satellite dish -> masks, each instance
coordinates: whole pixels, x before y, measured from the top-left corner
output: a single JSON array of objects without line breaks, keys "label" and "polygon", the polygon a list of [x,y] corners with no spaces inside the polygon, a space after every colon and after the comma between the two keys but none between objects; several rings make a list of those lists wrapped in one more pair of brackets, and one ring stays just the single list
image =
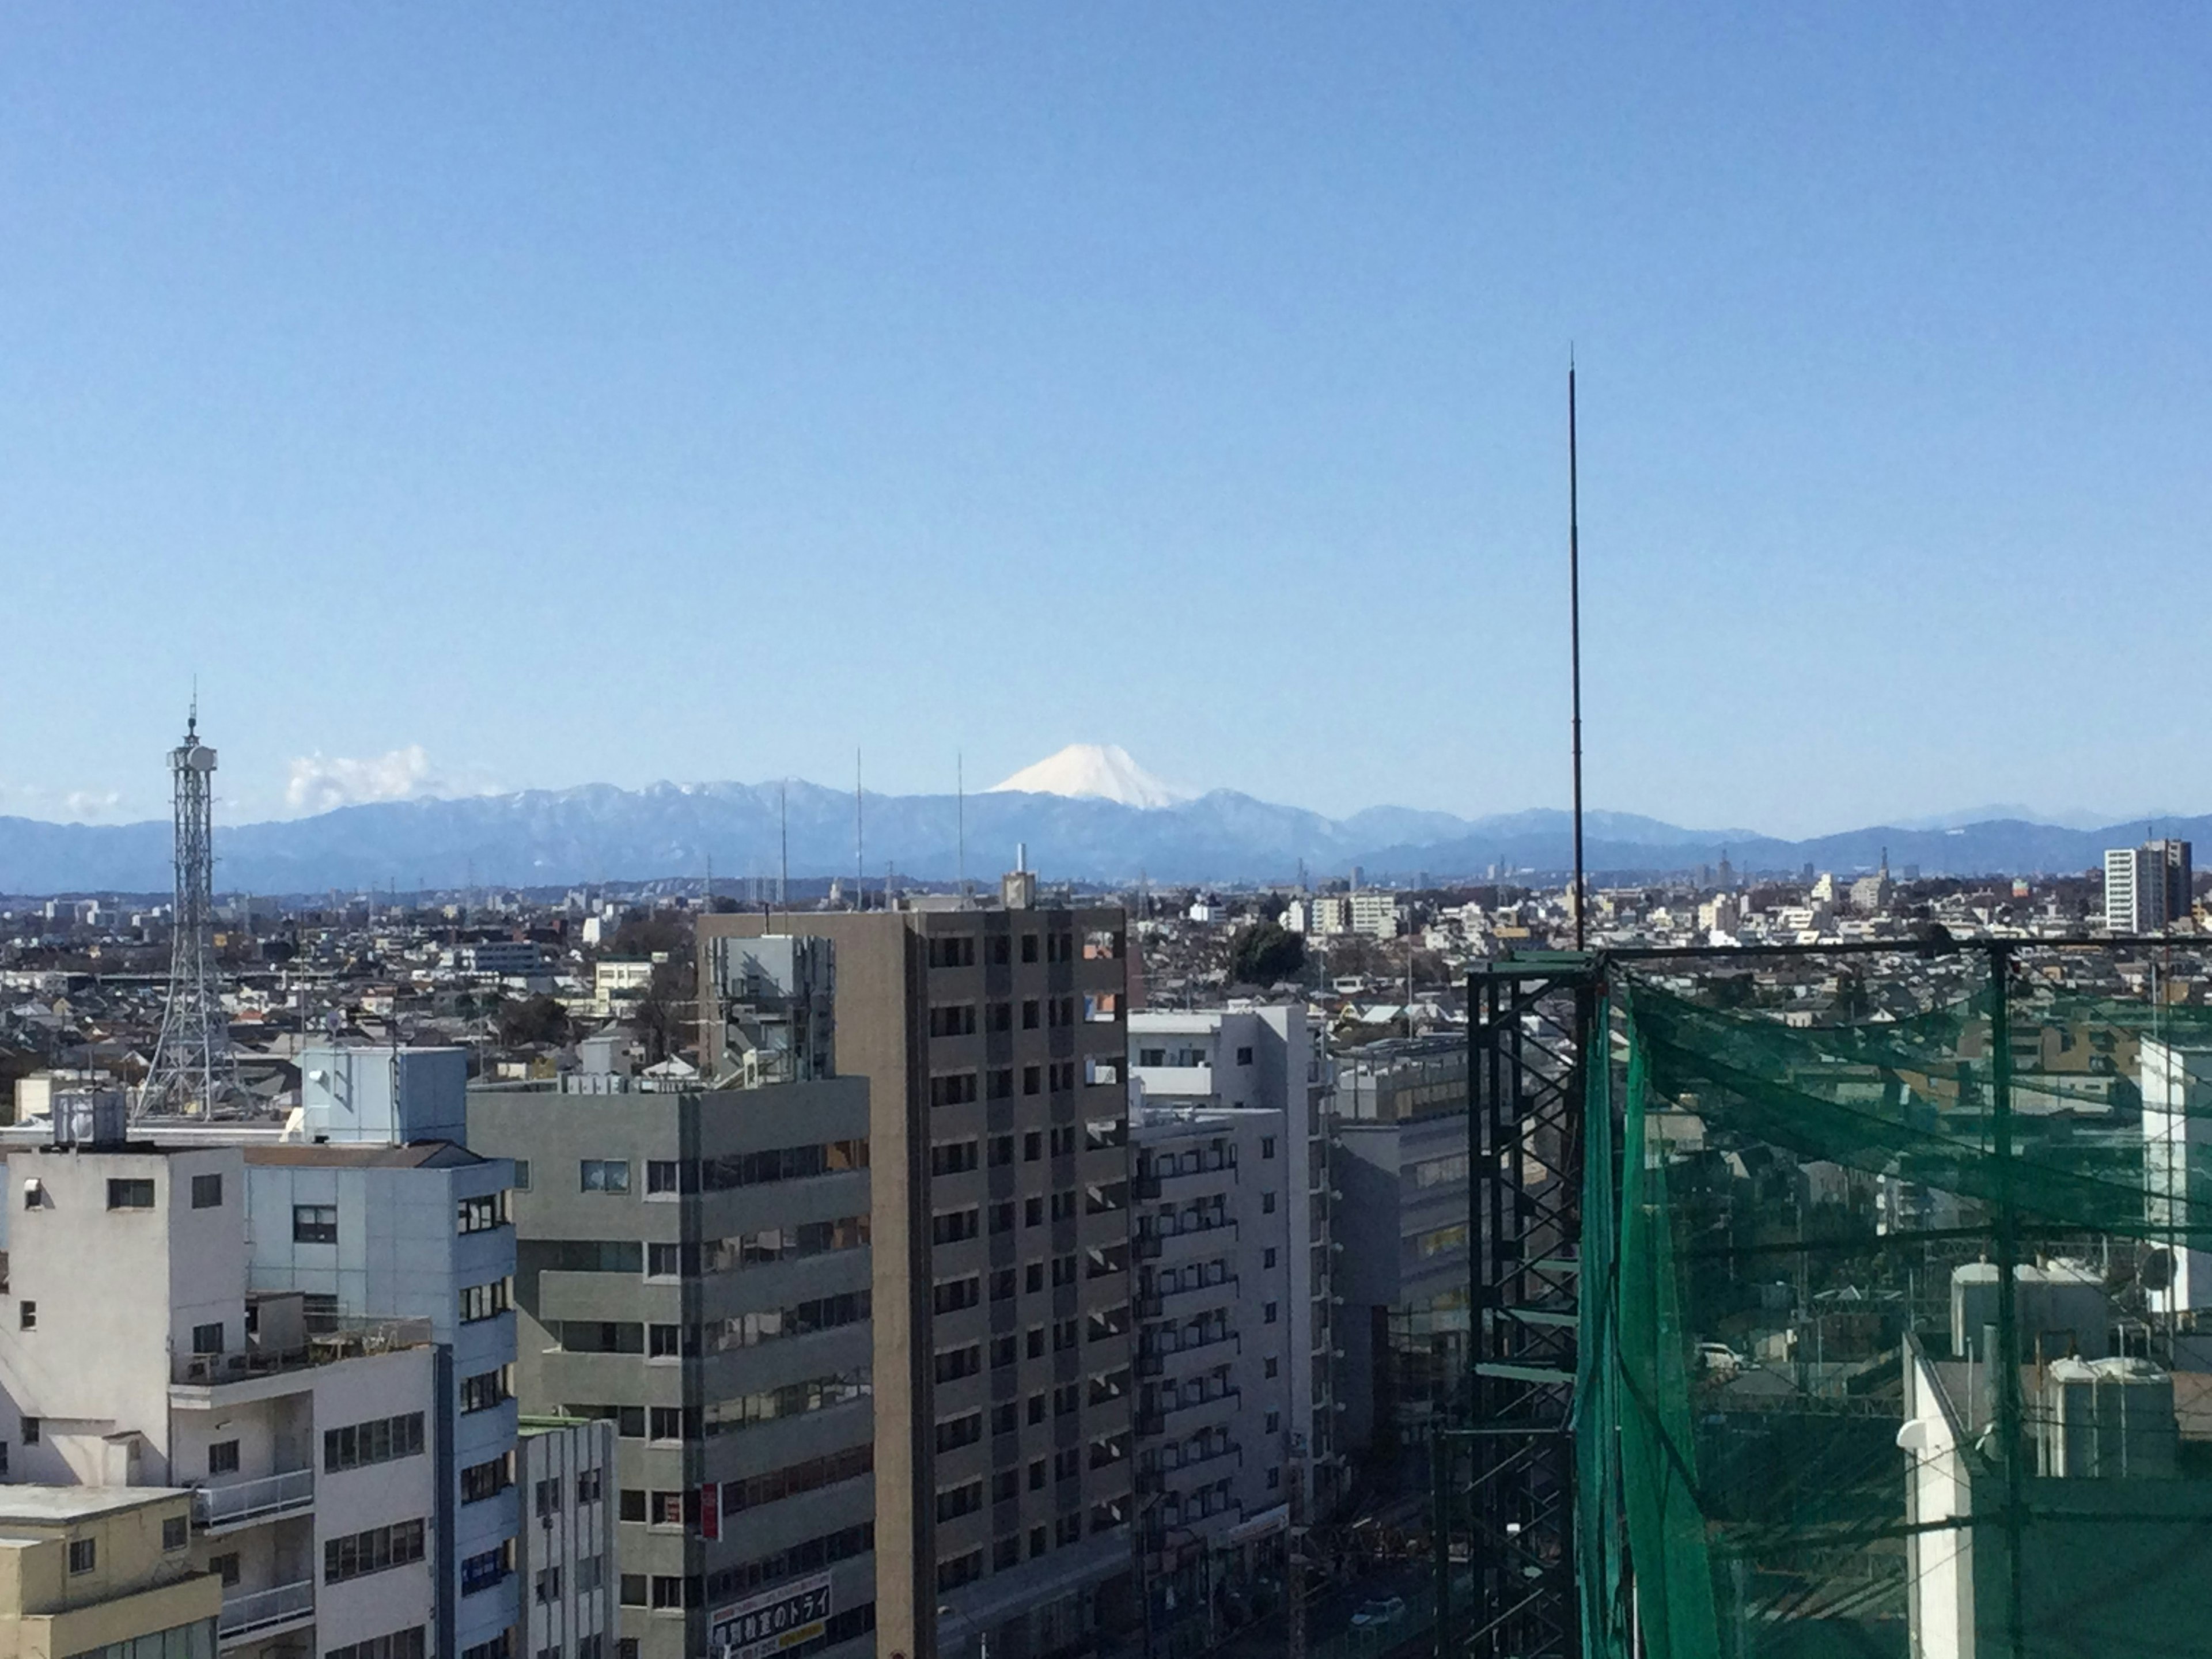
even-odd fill
[{"label": "satellite dish", "polygon": [[2161,1291],[2170,1289],[2172,1285],[2174,1264],[2172,1251],[2169,1248],[2157,1247],[2146,1253],[2139,1265],[2138,1278],[2142,1287],[2148,1291]]}]

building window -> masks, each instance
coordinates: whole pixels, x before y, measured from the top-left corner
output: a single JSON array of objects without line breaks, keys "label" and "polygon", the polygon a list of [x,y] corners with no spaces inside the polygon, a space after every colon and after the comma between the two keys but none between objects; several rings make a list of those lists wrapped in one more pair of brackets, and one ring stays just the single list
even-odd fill
[{"label": "building window", "polygon": [[465,1559],[460,1565],[461,1589],[464,1595],[476,1594],[493,1587],[504,1580],[512,1570],[512,1540],[504,1540],[498,1547]]},{"label": "building window", "polygon": [[651,1581],[651,1607],[656,1610],[678,1610],[685,1605],[684,1578],[678,1576],[654,1575]]},{"label": "building window", "polygon": [[96,1540],[88,1538],[70,1540],[68,1547],[68,1571],[72,1575],[88,1573],[95,1570],[97,1563]]},{"label": "building window", "polygon": [[336,1206],[295,1205],[293,1209],[293,1239],[296,1243],[335,1244],[337,1241],[337,1210]]},{"label": "building window", "polygon": [[1278,1376],[1279,1367],[1279,1358],[1273,1356],[1269,1356],[1265,1359],[1263,1366],[1263,1374],[1266,1378],[1273,1379]]},{"label": "building window", "polygon": [[508,1282],[503,1278],[488,1283],[464,1287],[459,1293],[459,1317],[461,1323],[479,1322],[496,1316],[508,1310]]},{"label": "building window", "polygon": [[1273,1435],[1279,1431],[1280,1414],[1279,1411],[1269,1411],[1267,1414],[1265,1421],[1265,1432]]},{"label": "building window", "polygon": [[110,1179],[107,1182],[107,1209],[112,1210],[149,1210],[155,1207],[155,1182],[150,1179]]},{"label": "building window", "polygon": [[624,1488],[618,1491],[618,1519],[624,1522],[644,1523],[647,1517],[647,1494],[643,1489]]},{"label": "building window", "polygon": [[1273,1159],[1276,1155],[1276,1144],[1275,1138],[1271,1136],[1261,1137],[1261,1146],[1263,1159]]},{"label": "building window", "polygon": [[222,1206],[222,1176],[219,1173],[195,1175],[191,1181],[191,1207],[196,1210]]},{"label": "building window", "polygon": [[238,1472],[240,1466],[240,1443],[236,1438],[210,1443],[208,1448],[208,1471],[210,1477]]},{"label": "building window", "polygon": [[195,1355],[219,1355],[224,1352],[224,1326],[219,1322],[197,1325],[192,1328],[192,1351]]},{"label": "building window", "polygon": [[647,1333],[648,1358],[657,1359],[678,1358],[681,1357],[682,1338],[681,1328],[673,1324],[655,1323],[648,1327]]},{"label": "building window", "polygon": [[38,1417],[26,1415],[20,1419],[20,1438],[26,1446],[41,1443],[41,1420]]},{"label": "building window", "polygon": [[1278,1252],[1274,1247],[1267,1247],[1263,1253],[1263,1268],[1273,1269],[1277,1266]]},{"label": "building window", "polygon": [[587,1193],[626,1194],[630,1190],[630,1170],[628,1160],[586,1159],[580,1162],[580,1189]]},{"label": "building window", "polygon": [[187,1548],[189,1530],[187,1518],[180,1515],[164,1518],[162,1523],[162,1549],[165,1553],[173,1553]]},{"label": "building window", "polygon": [[1237,1063],[1241,1066],[1248,1066],[1254,1063],[1254,1048],[1249,1046],[1240,1046],[1237,1050]]},{"label": "building window", "polygon": [[619,1599],[621,1605],[627,1607],[644,1607],[648,1600],[648,1581],[646,1574],[620,1574],[619,1585]]},{"label": "building window", "polygon": [[512,1161],[514,1174],[514,1189],[528,1192],[532,1186],[530,1161],[526,1159],[515,1159]]},{"label": "building window", "polygon": [[1276,1210],[1277,1194],[1271,1191],[1263,1193],[1261,1207],[1263,1214],[1273,1214]]},{"label": "building window", "polygon": [[422,1561],[424,1558],[425,1522],[416,1520],[373,1528],[349,1536],[325,1540],[324,1583],[334,1584]]},{"label": "building window", "polygon": [[1271,1467],[1267,1472],[1267,1484],[1269,1490],[1279,1489],[1282,1472],[1279,1467]]},{"label": "building window", "polygon": [[561,1595],[561,1569],[556,1565],[541,1570],[536,1576],[533,1589],[533,1599],[538,1605],[550,1605],[558,1601]]},{"label": "building window", "polygon": [[427,1628],[420,1625],[410,1628],[343,1645],[325,1651],[323,1659],[427,1659]]},{"label": "building window", "polygon": [[460,1199],[457,1206],[457,1232],[462,1236],[494,1230],[507,1223],[503,1192]]},{"label": "building window", "polygon": [[460,1497],[464,1504],[488,1500],[507,1490],[512,1484],[508,1456],[502,1455],[499,1457],[463,1468],[460,1476]]},{"label": "building window", "polygon": [[326,1430],[324,1435],[324,1469],[328,1474],[389,1462],[422,1454],[425,1448],[425,1416],[419,1411]]},{"label": "building window", "polygon": [[979,1547],[939,1563],[937,1582],[939,1592],[947,1591],[975,1581],[983,1576],[982,1552]]},{"label": "building window", "polygon": [[26,1331],[35,1329],[37,1326],[37,1303],[31,1299],[25,1299],[19,1303],[19,1320],[20,1328]]},{"label": "building window", "polygon": [[970,1071],[935,1076],[930,1079],[930,1099],[932,1107],[941,1107],[972,1103],[977,1099],[977,1080],[975,1073]]},{"label": "building window", "polygon": [[513,1633],[511,1629],[502,1631],[496,1636],[484,1642],[470,1646],[463,1650],[462,1659],[513,1659]]},{"label": "building window", "polygon": [[983,1487],[981,1480],[977,1478],[957,1486],[940,1491],[936,1495],[936,1518],[941,1522],[978,1511],[983,1507]]},{"label": "building window", "polygon": [[502,1404],[508,1397],[505,1370],[501,1369],[463,1378],[460,1390],[460,1410],[464,1414],[491,1408]]},{"label": "building window", "polygon": [[240,1556],[236,1551],[210,1557],[208,1564],[209,1570],[217,1577],[221,1584],[226,1588],[234,1588],[240,1583],[241,1576]]}]

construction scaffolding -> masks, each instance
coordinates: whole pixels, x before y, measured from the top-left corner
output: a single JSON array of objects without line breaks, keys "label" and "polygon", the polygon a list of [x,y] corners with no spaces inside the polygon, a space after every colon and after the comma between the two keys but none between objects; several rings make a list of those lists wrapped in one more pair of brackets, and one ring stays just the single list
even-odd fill
[{"label": "construction scaffolding", "polygon": [[[1599,952],[1493,964],[1470,983],[1474,1365],[1458,1423],[1435,1440],[1438,1655],[1761,1659],[1834,1655],[2045,1659],[2092,1653],[2212,1654],[2212,1015],[2164,942],[2118,941],[2092,948],[1936,938],[1921,945],[1716,953]],[[1455,1560],[1470,1589],[1455,1607]]]}]

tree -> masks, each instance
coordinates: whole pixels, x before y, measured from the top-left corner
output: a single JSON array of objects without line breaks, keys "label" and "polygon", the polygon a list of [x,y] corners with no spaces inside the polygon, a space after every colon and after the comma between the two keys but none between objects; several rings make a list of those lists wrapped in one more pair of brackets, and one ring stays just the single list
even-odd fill
[{"label": "tree", "polygon": [[1246,929],[1237,937],[1231,948],[1229,969],[1231,982],[1266,986],[1297,978],[1304,969],[1305,953],[1304,936],[1285,929],[1277,922],[1267,920]]},{"label": "tree", "polygon": [[560,1003],[550,996],[540,994],[525,1000],[503,1001],[499,1006],[497,1018],[500,1040],[504,1047],[516,1047],[537,1044],[556,1045],[568,1040],[569,1018]]}]

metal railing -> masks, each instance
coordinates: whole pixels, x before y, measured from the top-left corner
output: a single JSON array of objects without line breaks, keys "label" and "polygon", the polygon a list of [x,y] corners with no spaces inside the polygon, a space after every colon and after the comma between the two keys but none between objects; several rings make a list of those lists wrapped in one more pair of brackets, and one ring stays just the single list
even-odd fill
[{"label": "metal railing", "polygon": [[314,1613],[314,1584],[311,1579],[224,1598],[217,1622],[218,1638],[228,1640]]},{"label": "metal railing", "polygon": [[327,1364],[350,1358],[428,1346],[433,1338],[428,1318],[390,1318],[337,1319],[331,1328],[309,1334],[301,1346],[280,1349],[258,1346],[215,1353],[177,1354],[173,1358],[173,1382],[210,1386]]},{"label": "metal railing", "polygon": [[316,1477],[311,1468],[231,1484],[195,1487],[192,1497],[193,1520],[203,1529],[221,1528],[313,1507]]}]

